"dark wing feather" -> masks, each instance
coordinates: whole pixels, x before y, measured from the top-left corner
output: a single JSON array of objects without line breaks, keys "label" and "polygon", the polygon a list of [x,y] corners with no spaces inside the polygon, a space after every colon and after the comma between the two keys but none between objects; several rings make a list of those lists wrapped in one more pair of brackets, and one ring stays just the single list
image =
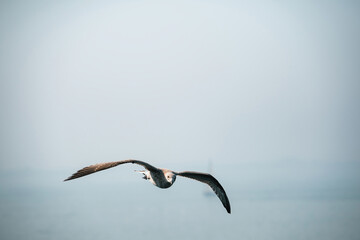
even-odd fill
[{"label": "dark wing feather", "polygon": [[122,164],[129,163],[137,164],[141,165],[145,168],[150,171],[158,171],[158,169],[147,163],[137,160],[133,160],[129,159],[131,160],[126,160],[111,162],[95,164],[84,168],[79,170],[71,176],[64,180],[65,181],[66,181],[81,177],[100,171],[117,166]]},{"label": "dark wing feather", "polygon": [[224,189],[221,185],[212,175],[204,173],[186,171],[184,172],[176,173],[177,175],[197,180],[206,184],[208,184],[219,198],[226,209],[228,213],[231,213],[231,209],[229,200]]}]

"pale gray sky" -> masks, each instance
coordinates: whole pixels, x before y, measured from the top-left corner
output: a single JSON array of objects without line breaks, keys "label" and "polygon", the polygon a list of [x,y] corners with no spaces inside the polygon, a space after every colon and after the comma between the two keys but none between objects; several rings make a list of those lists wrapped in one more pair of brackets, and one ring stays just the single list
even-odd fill
[{"label": "pale gray sky", "polygon": [[283,1],[122,1],[42,1],[1,1],[0,6],[0,51],[1,131],[0,168],[8,169],[39,167],[47,169],[77,167],[91,163],[132,158],[145,160],[164,167],[180,162],[206,164],[209,159],[222,164],[265,164],[284,161],[311,162],[348,162],[360,160],[360,109],[359,105],[360,91],[360,26],[359,3],[352,1],[299,1],[295,3]]}]

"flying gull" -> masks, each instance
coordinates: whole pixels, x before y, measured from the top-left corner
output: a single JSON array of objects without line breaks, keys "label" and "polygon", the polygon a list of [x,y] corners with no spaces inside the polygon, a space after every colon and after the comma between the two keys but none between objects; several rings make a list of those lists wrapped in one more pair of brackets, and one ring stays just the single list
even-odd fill
[{"label": "flying gull", "polygon": [[212,175],[205,173],[196,172],[188,171],[180,172],[176,172],[166,169],[157,168],[147,163],[142,161],[129,159],[130,160],[115,161],[113,162],[101,163],[89,166],[79,170],[71,176],[64,180],[65,181],[71,180],[91,174],[100,171],[117,166],[122,164],[129,163],[138,164],[144,167],[147,170],[137,171],[143,174],[143,178],[150,181],[151,183],[160,188],[168,188],[172,186],[176,179],[176,176],[180,176],[190,178],[204,183],[209,185],[221,201],[223,205],[229,214],[231,213],[230,203],[224,189],[221,185]]}]

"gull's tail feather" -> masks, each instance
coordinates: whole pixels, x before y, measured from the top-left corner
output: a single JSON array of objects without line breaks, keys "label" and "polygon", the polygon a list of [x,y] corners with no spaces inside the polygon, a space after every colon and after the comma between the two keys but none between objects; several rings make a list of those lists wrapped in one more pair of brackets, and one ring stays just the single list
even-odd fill
[{"label": "gull's tail feather", "polygon": [[144,170],[133,170],[136,172],[144,174],[143,175],[143,177],[142,178],[146,180],[148,180],[146,173],[146,171]]}]

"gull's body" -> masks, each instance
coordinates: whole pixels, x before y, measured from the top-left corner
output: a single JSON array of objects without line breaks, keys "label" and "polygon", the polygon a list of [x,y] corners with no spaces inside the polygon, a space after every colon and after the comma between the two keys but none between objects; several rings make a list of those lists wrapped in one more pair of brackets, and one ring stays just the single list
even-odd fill
[{"label": "gull's body", "polygon": [[127,160],[112,162],[102,163],[89,166],[81,169],[68,178],[63,181],[71,180],[77,178],[103,170],[123,164],[128,163],[133,163],[138,164],[143,166],[146,170],[138,172],[145,174],[143,178],[150,181],[151,183],[160,188],[169,188],[175,181],[177,176],[181,176],[190,178],[208,184],[219,198],[226,209],[228,213],[231,213],[230,204],[224,189],[216,179],[212,175],[205,173],[193,172],[187,171],[178,173],[167,169],[156,168],[149,164],[145,162],[137,160],[133,160],[129,159],[131,160]]}]

